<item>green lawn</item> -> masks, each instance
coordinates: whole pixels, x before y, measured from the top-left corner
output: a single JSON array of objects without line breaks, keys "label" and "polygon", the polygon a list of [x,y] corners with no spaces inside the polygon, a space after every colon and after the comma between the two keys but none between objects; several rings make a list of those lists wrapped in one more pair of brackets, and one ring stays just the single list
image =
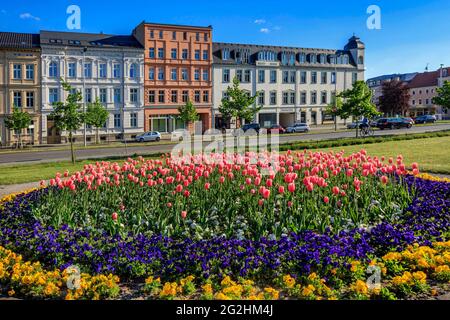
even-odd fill
[{"label": "green lawn", "polygon": [[[374,144],[348,146],[332,148],[318,149],[324,151],[334,150],[337,151],[343,150],[348,154],[359,151],[362,149],[366,149],[370,155],[377,156],[395,157],[400,154],[403,155],[406,163],[418,162],[423,172],[450,174],[450,136],[443,137],[401,141],[393,141]],[[0,185],[6,185],[33,182],[54,177],[56,172],[62,173],[66,170],[73,171],[81,170],[85,164],[93,163],[97,160],[86,160],[78,162],[74,165],[68,161],[64,162],[47,163],[28,165],[0,166]],[[118,160],[111,160],[116,161],[121,162]]]}]

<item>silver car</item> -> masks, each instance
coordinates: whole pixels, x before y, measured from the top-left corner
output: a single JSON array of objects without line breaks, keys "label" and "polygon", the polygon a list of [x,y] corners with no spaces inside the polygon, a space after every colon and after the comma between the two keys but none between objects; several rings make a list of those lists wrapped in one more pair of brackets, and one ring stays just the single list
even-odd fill
[{"label": "silver car", "polygon": [[139,142],[145,142],[154,141],[159,142],[161,139],[161,134],[158,132],[148,132],[146,133],[145,133],[136,137],[136,141]]},{"label": "silver car", "polygon": [[286,133],[302,133],[309,132],[310,130],[310,128],[308,124],[304,123],[297,123],[292,126],[287,127],[286,129]]}]

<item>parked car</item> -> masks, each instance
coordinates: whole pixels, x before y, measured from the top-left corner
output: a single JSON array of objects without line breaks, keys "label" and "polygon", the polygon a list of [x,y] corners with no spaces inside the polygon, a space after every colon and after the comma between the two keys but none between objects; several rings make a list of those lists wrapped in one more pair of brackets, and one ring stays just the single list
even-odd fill
[{"label": "parked car", "polygon": [[175,142],[180,141],[182,141],[190,137],[190,133],[188,130],[184,129],[176,129],[176,130],[172,132],[171,137],[171,141]]},{"label": "parked car", "polygon": [[411,126],[415,124],[415,122],[412,118],[408,117],[403,117],[404,121],[411,124]]},{"label": "parked car", "polygon": [[377,126],[380,130],[389,129],[411,128],[413,126],[412,125],[409,120],[407,120],[404,118],[387,118],[383,119],[380,119],[377,124]]},{"label": "parked car", "polygon": [[309,132],[310,130],[310,128],[308,124],[304,123],[297,123],[292,126],[287,127],[286,129],[286,133],[294,133]]},{"label": "parked car", "polygon": [[356,129],[357,125],[358,126],[360,127],[362,123],[362,121],[356,121],[358,122],[353,122],[347,125],[347,129]]},{"label": "parked car", "polygon": [[415,123],[417,124],[434,123],[438,120],[437,119],[436,116],[432,115],[422,115],[424,116],[420,116],[415,119]]},{"label": "parked car", "polygon": [[286,129],[280,125],[276,124],[277,125],[272,125],[271,127],[267,129],[267,133],[270,134],[274,133],[275,134],[282,134],[286,133]]},{"label": "parked car", "polygon": [[380,119],[384,119],[381,117],[377,117],[373,118],[370,122],[370,126],[373,127],[377,127],[377,124]]},{"label": "parked car", "polygon": [[145,142],[154,141],[159,142],[161,139],[161,135],[160,133],[155,131],[156,132],[148,132],[138,136],[134,139],[138,142]]},{"label": "parked car", "polygon": [[261,128],[259,123],[252,123],[248,124],[245,124],[241,129],[244,133],[245,134],[255,133],[258,134],[260,133]]}]

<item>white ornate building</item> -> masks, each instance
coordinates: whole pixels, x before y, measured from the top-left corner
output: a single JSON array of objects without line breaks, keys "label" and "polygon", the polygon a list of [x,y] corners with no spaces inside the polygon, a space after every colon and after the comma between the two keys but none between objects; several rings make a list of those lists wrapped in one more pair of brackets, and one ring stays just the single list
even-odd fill
[{"label": "white ornate building", "polygon": [[[64,79],[83,95],[83,101],[86,105],[98,99],[107,109],[110,114],[108,121],[100,131],[101,140],[109,141],[133,138],[144,130],[144,50],[137,40],[132,36],[120,36],[100,34],[72,33],[42,31],[40,35],[42,74],[41,80],[42,86],[42,137],[43,143],[59,143],[67,140],[64,133],[58,132],[49,116],[53,109],[52,103],[58,101],[64,101],[67,95],[62,88],[60,78]],[[95,128],[88,127],[86,133],[88,142],[95,141]],[[84,141],[84,127],[75,133],[75,138],[77,143]]]},{"label": "white ornate building", "polygon": [[241,44],[213,43],[213,56],[214,60],[213,69],[213,116],[216,128],[231,125],[224,123],[218,110],[225,95],[235,76],[239,78],[241,87],[252,95],[259,93],[257,104],[264,106],[254,121],[261,123],[261,127],[269,127],[274,124],[288,126],[298,122],[306,122],[313,125],[320,125],[328,122],[334,123],[333,117],[324,113],[326,106],[330,104],[335,93],[351,88],[354,82],[358,80],[364,80],[364,70],[365,46],[358,37],[353,36],[342,50],[316,49]]}]

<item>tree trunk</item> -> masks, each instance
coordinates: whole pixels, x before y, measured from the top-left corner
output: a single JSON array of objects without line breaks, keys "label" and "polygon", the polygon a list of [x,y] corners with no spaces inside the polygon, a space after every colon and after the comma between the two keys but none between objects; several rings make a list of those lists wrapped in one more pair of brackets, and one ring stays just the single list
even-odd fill
[{"label": "tree trunk", "polygon": [[22,149],[21,137],[21,133],[19,133],[18,136],[18,149]]},{"label": "tree trunk", "polygon": [[359,136],[359,124],[357,124],[356,127],[356,138],[360,137]]},{"label": "tree trunk", "polygon": [[96,131],[96,143],[98,146],[99,142],[99,129],[97,126]]},{"label": "tree trunk", "polygon": [[70,131],[69,134],[69,138],[71,149],[71,158],[72,164],[75,164],[75,157],[73,141],[72,131]]}]

